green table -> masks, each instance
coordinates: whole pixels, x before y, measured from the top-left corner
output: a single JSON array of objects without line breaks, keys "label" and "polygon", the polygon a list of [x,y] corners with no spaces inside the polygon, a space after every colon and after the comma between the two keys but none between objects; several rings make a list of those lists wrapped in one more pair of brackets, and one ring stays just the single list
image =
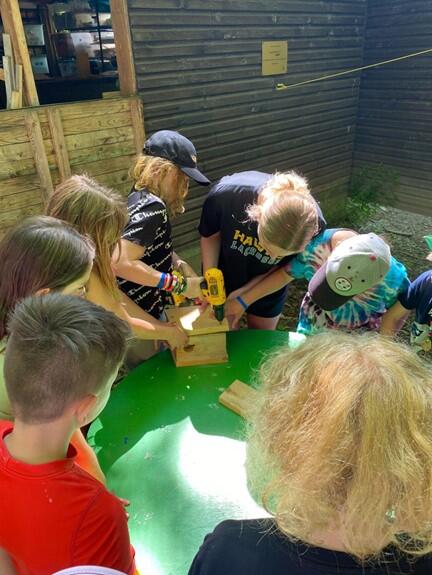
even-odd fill
[{"label": "green table", "polygon": [[280,332],[245,330],[228,334],[229,363],[220,365],[176,368],[168,350],[139,365],[113,392],[110,401],[98,420],[91,427],[89,438],[97,453],[111,490],[131,501],[129,526],[132,542],[136,550],[138,567],[144,575],[185,575],[205,535],[226,518],[251,518],[265,515],[264,511],[254,502],[247,491],[244,467],[245,447],[242,438],[244,427],[242,419],[218,403],[220,393],[236,379],[251,383],[255,371],[265,353],[281,345],[293,345],[302,340],[302,336]]}]

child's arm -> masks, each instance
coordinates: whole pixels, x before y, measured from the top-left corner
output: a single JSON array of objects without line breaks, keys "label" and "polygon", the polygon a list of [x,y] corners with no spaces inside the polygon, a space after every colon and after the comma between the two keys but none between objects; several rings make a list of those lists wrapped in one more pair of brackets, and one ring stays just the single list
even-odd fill
[{"label": "child's arm", "polygon": [[73,434],[71,442],[77,451],[77,455],[75,462],[83,469],[95,478],[105,485],[106,481],[105,477],[99,463],[96,455],[93,450],[86,441],[81,431],[79,429]]},{"label": "child's arm", "polygon": [[396,334],[401,328],[410,314],[410,310],[407,310],[400,302],[396,302],[391,308],[389,308],[383,316],[380,329],[380,335],[392,336]]},{"label": "child's arm", "polygon": [[119,277],[144,286],[156,287],[160,281],[161,273],[139,260],[144,254],[146,248],[123,239],[121,241],[121,250],[116,249],[112,259],[112,266],[115,274]]},{"label": "child's arm", "polygon": [[217,267],[218,265],[221,248],[221,236],[220,232],[219,232],[207,237],[201,236],[201,251],[203,271],[205,271],[210,268]]},{"label": "child's arm", "polygon": [[178,327],[168,323],[159,321],[143,310],[118,290],[119,299],[117,300],[105,287],[95,273],[92,273],[88,286],[87,299],[100,306],[112,312],[130,325],[133,333],[138,339],[149,340],[162,340],[167,341],[172,348],[181,347],[187,344],[188,338],[185,332]]},{"label": "child's arm", "polygon": [[225,306],[225,315],[230,318],[230,323],[233,328],[237,326],[241,317],[246,310],[242,304],[237,299],[238,295],[248,307],[258,300],[282,288],[295,279],[287,273],[284,268],[278,268],[260,276],[255,277],[249,282],[237,290],[231,293],[228,297]]}]

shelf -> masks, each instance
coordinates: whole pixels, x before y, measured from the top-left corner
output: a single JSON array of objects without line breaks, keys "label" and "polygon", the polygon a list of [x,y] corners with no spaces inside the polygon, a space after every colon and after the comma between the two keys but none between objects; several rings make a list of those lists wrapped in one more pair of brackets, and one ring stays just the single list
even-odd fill
[{"label": "shelf", "polygon": [[86,31],[91,32],[98,32],[99,29],[101,32],[112,31],[112,27],[101,26],[100,28],[94,26],[92,27],[85,27],[65,28],[56,32],[84,32]]}]

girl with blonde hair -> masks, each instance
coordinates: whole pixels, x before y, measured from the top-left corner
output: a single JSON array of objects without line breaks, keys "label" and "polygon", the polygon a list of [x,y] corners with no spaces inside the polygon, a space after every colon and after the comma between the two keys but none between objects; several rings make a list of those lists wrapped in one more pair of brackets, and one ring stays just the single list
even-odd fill
[{"label": "girl with blonde hair", "polygon": [[143,153],[138,157],[132,170],[134,185],[127,199],[128,209],[128,221],[122,235],[121,250],[114,260],[114,268],[119,280],[120,289],[139,306],[158,320],[162,316],[170,293],[195,298],[201,295],[200,283],[203,279],[198,277],[194,270],[173,251],[170,219],[184,212],[184,202],[188,192],[190,177],[203,186],[211,183],[197,168],[196,151],[191,141],[177,132],[169,130],[155,132],[145,143]]},{"label": "girl with blonde hair", "polygon": [[[128,216],[125,202],[120,195],[84,175],[74,175],[58,186],[50,198],[46,210],[47,214],[74,225],[79,232],[91,238],[95,246],[95,257],[93,270],[87,286],[87,299],[111,311],[129,323],[136,338],[140,340],[166,340],[172,348],[185,345],[187,337],[183,331],[174,325],[156,320],[136,305],[119,291],[111,262],[114,251],[119,245],[122,232],[128,220]],[[141,349],[141,360],[145,359],[157,350],[152,342]],[[135,358],[134,363],[139,361]]]},{"label": "girl with blonde hair", "polygon": [[192,565],[189,575],[249,574],[296,575],[425,575],[432,572],[432,435],[432,382],[429,369],[409,348],[375,335],[351,335],[327,332],[308,340],[295,350],[281,349],[263,363],[259,377],[261,386],[250,424],[247,463],[247,470],[250,489],[270,514],[271,519],[223,522],[206,539]]},{"label": "girl with blonde hair", "polygon": [[[233,328],[237,327],[241,315],[246,312],[248,327],[259,329],[275,329],[286,298],[288,279],[266,287],[260,296],[260,283],[275,269],[287,262],[295,254],[303,251],[312,238],[325,228],[326,224],[321,211],[311,194],[306,179],[294,172],[270,174],[252,171],[225,176],[212,187],[204,203],[199,229],[201,236],[201,249],[204,272],[211,267],[218,267],[223,271],[227,293],[226,314]],[[252,301],[248,302],[243,293],[254,287],[258,296]]]}]

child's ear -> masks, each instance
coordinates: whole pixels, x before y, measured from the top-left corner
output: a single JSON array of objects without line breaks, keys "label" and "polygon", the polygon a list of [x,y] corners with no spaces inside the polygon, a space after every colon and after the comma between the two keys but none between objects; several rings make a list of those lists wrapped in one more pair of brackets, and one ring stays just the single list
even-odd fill
[{"label": "child's ear", "polygon": [[97,403],[97,397],[90,394],[76,402],[74,411],[76,420],[79,427],[82,427],[90,422]]},{"label": "child's ear", "polygon": [[41,288],[35,292],[35,295],[41,296],[46,295],[51,292],[51,289],[49,288]]}]

